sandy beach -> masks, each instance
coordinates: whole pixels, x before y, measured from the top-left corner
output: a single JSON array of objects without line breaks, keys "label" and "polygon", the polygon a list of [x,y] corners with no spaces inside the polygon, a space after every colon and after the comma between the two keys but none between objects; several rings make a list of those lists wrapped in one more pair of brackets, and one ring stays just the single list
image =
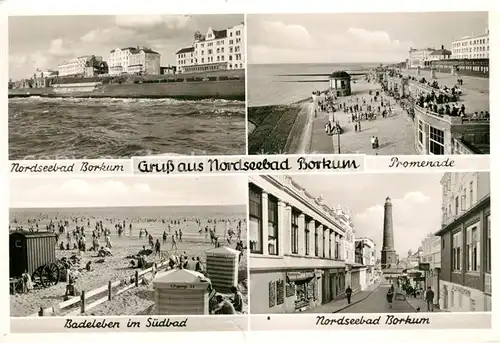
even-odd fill
[{"label": "sandy beach", "polygon": [[[104,227],[111,229],[112,256],[104,258],[104,262],[96,263],[100,258],[90,251],[80,253],[76,250],[69,251],[56,249],[56,257],[59,259],[76,255],[80,258],[80,268],[84,269],[87,262],[92,261],[93,271],[82,271],[78,283],[81,290],[89,291],[108,284],[109,281],[128,280],[134,275],[136,269],[129,267],[130,259],[126,256],[135,255],[144,247],[149,248],[147,237],[139,238],[139,229],[145,229],[161,242],[161,236],[164,230],[168,230],[168,220],[180,220],[180,225],[171,225],[171,232],[178,228],[183,230],[183,241],[178,243],[177,255],[184,252],[190,257],[199,257],[205,262],[205,252],[213,247],[204,232],[200,234],[195,218],[201,219],[201,228],[214,226],[209,220],[218,219],[216,233],[222,238],[226,225],[220,220],[229,219],[228,228],[235,230],[238,220],[242,222],[241,238],[246,248],[246,227],[244,211],[241,206],[231,206],[223,213],[216,213],[212,210],[203,214],[203,207],[197,207],[190,211],[184,211],[190,207],[183,207],[182,215],[169,215],[170,209],[166,211],[159,207],[158,212],[166,212],[165,216],[153,216],[151,208],[146,208],[144,216],[140,216],[140,207],[132,210],[120,210],[117,214],[110,211],[100,214],[90,210],[78,210],[78,217],[73,213],[49,213],[42,211],[25,213],[20,210],[11,211],[11,230],[21,226],[28,230],[31,226],[32,220],[36,217],[41,232],[51,220],[70,220],[69,231],[73,230],[76,225],[85,227],[87,237],[87,246],[91,246],[91,235],[96,222],[102,220]],[[131,289],[88,311],[84,315],[126,315],[149,314],[153,311],[154,303],[151,283]],[[41,307],[51,307],[63,301],[66,288],[66,282],[60,282],[56,285],[48,288],[40,288],[24,294],[10,295],[10,306],[11,316],[20,317],[30,315],[39,311]],[[246,300],[247,260],[245,251],[240,263],[240,288]],[[162,244],[161,250],[164,257],[174,253],[171,249],[170,234],[166,244]],[[127,229],[120,238],[116,232],[114,225],[125,220]],[[235,248],[237,242],[234,237],[230,244],[225,240],[224,245]],[[151,256],[146,260],[159,262],[160,258]],[[66,242],[66,236],[61,234],[59,242]],[[77,224],[69,219],[79,217]],[[148,274],[145,278],[150,280],[152,274]],[[128,230],[132,222],[132,232]],[[164,224],[161,219],[168,218]],[[100,243],[105,244],[102,237]],[[194,212],[190,216],[187,212]],[[64,315],[65,310],[59,314]],[[31,223],[26,222],[29,218]]]}]

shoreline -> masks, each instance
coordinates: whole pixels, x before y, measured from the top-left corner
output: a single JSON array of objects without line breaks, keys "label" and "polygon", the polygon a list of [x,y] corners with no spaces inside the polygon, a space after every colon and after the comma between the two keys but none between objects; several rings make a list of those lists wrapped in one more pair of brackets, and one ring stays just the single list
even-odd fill
[{"label": "shoreline", "polygon": [[193,101],[200,100],[209,100],[207,99],[219,100],[240,101],[244,102],[246,98],[245,95],[211,95],[152,95],[130,94],[126,95],[104,94],[58,94],[36,93],[24,94],[8,94],[8,99],[21,98],[37,98],[68,99],[148,99],[153,100],[164,99],[187,100]]}]

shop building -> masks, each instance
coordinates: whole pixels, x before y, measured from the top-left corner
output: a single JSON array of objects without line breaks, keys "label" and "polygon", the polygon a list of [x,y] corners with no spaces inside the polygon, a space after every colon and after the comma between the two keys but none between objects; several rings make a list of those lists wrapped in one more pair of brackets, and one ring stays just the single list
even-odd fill
[{"label": "shop building", "polygon": [[422,242],[422,250],[420,258],[420,270],[423,270],[425,280],[424,281],[425,286],[424,289],[427,289],[427,287],[431,287],[435,295],[434,304],[439,304],[439,293],[440,289],[439,280],[439,275],[441,267],[441,238],[430,233]]},{"label": "shop building", "polygon": [[[277,176],[262,175],[249,177],[249,206],[250,294],[250,305],[253,313],[292,313],[309,309],[345,296],[346,280],[346,264],[345,259],[346,232],[353,231],[348,211],[335,210],[325,204],[322,198],[315,198],[289,176]],[[347,222],[350,228],[344,227]]]},{"label": "shop building", "polygon": [[439,304],[441,309],[446,311],[457,312],[491,311],[491,299],[492,293],[491,282],[491,247],[490,196],[490,174],[485,172],[472,172],[468,173],[445,173],[441,181],[443,191],[442,212],[442,228],[435,234],[441,238],[441,270],[439,276]]}]

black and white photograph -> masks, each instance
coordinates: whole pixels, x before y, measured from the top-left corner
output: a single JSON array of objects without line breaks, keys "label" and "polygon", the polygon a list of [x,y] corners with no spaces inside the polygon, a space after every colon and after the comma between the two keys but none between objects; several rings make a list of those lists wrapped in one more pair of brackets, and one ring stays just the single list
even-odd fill
[{"label": "black and white photograph", "polygon": [[237,155],[246,153],[245,84],[245,35],[244,15],[161,15],[81,16],[71,15],[49,16],[9,16],[9,160],[74,159],[124,159],[137,156],[180,155]]},{"label": "black and white photograph", "polygon": [[200,177],[154,178],[128,177],[97,177],[85,179],[70,178],[18,179],[11,179],[9,240],[10,284],[10,313],[12,317],[46,317],[152,315],[234,315],[248,313],[247,272],[247,237],[246,210],[247,178],[243,176],[206,176]]},{"label": "black and white photograph", "polygon": [[443,312],[492,312],[492,263],[490,209],[490,174],[486,172],[446,172],[448,173],[319,175],[262,175],[249,177],[249,234],[250,308],[252,314],[334,313],[345,314]]},{"label": "black and white photograph", "polygon": [[248,64],[247,104],[248,108],[248,154],[358,154],[381,155],[416,155],[489,154],[490,138],[489,71],[489,37],[488,12],[407,12],[399,13],[257,14],[247,14]]}]

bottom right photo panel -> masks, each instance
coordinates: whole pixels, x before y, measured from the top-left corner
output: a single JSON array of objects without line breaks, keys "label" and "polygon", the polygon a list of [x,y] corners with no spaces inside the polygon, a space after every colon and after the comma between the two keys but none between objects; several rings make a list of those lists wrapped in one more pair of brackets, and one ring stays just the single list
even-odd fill
[{"label": "bottom right photo panel", "polygon": [[489,172],[458,172],[436,173],[427,172],[415,174],[387,174],[303,175],[257,175],[249,177],[249,231],[250,313],[255,314],[332,313],[400,313],[423,312],[491,312],[491,274],[490,176]]}]

